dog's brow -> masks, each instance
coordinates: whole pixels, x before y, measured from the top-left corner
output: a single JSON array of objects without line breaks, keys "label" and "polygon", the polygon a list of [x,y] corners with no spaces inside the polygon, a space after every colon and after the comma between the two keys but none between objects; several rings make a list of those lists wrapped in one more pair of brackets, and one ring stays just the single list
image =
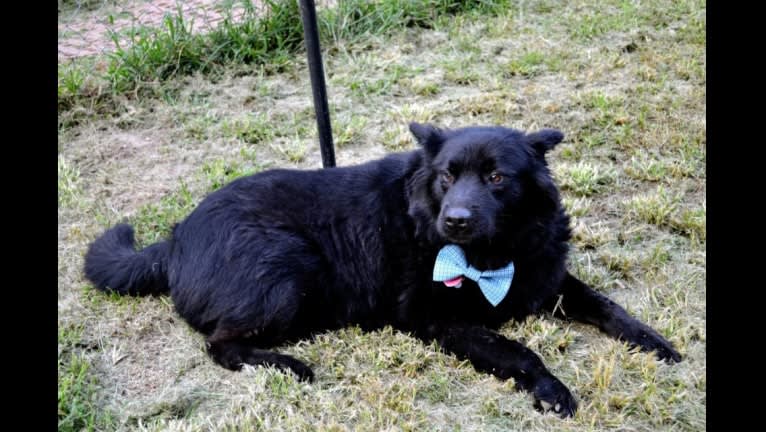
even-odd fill
[{"label": "dog's brow", "polygon": [[490,159],[486,159],[482,162],[480,167],[482,173],[488,173],[496,169],[497,168],[497,164],[495,160],[491,158]]},{"label": "dog's brow", "polygon": [[448,169],[451,173],[456,174],[460,173],[463,167],[461,163],[457,161],[454,160],[450,160],[448,164]]}]

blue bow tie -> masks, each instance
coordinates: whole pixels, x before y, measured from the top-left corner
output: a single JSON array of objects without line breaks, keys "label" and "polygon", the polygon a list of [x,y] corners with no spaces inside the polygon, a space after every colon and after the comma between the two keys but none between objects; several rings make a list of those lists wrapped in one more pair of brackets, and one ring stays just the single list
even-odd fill
[{"label": "blue bow tie", "polygon": [[494,306],[498,305],[508,293],[514,274],[514,267],[513,262],[502,268],[494,270],[489,270],[482,272],[468,264],[463,250],[458,245],[446,245],[439,252],[434,266],[433,281],[443,282],[447,285],[459,288],[463,276],[477,282],[486,299]]}]

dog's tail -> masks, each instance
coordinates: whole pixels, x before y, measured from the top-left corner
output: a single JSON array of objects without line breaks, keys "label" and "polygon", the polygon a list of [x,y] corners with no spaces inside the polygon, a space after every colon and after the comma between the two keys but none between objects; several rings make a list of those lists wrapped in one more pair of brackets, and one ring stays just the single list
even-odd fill
[{"label": "dog's tail", "polygon": [[105,232],[91,244],[85,257],[84,271],[86,276],[98,289],[106,291],[114,291],[123,295],[141,295],[160,294],[168,292],[167,269],[167,258],[169,246],[167,240],[149,246],[140,251],[135,251],[133,227],[126,224],[119,224]]}]

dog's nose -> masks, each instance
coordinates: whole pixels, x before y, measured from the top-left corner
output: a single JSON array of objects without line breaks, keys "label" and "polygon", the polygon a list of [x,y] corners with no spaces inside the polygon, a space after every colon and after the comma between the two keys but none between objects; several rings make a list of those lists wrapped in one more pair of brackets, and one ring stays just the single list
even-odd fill
[{"label": "dog's nose", "polygon": [[452,230],[464,230],[467,228],[472,215],[470,211],[466,208],[462,207],[448,208],[445,213],[445,223],[446,227]]}]

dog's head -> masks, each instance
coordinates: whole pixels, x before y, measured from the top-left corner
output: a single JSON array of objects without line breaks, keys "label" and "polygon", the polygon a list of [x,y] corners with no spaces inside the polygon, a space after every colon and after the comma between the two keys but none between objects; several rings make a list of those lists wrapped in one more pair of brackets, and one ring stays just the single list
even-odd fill
[{"label": "dog's head", "polygon": [[522,229],[535,220],[551,215],[559,208],[559,195],[547,168],[545,154],[563,139],[563,134],[557,130],[545,129],[529,134],[503,127],[472,127],[450,130],[440,129],[430,125],[411,123],[409,128],[423,149],[421,166],[410,183],[410,214],[417,221],[419,233],[430,231],[429,235],[450,243],[465,244],[495,240]]}]

